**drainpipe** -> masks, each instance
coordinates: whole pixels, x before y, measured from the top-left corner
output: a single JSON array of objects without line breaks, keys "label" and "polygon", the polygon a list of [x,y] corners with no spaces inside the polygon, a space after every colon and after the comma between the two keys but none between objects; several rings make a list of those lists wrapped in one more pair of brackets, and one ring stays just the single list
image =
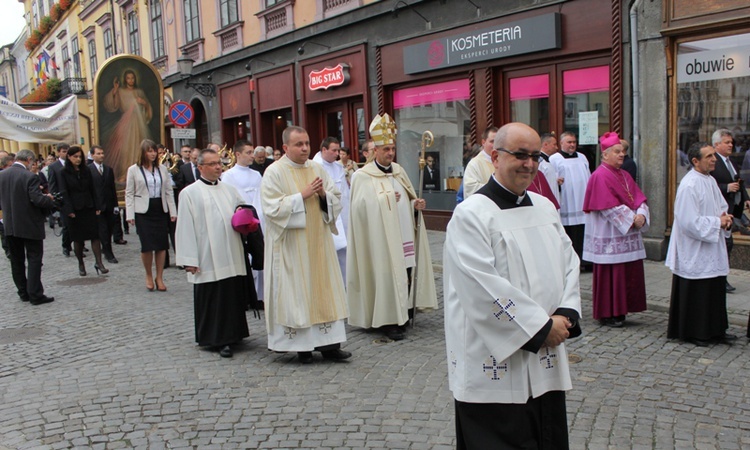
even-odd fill
[{"label": "drainpipe", "polygon": [[640,90],[639,57],[640,55],[638,43],[637,10],[641,3],[641,0],[635,0],[630,9],[630,39],[631,61],[631,72],[632,70],[631,81],[633,94],[632,107],[632,130],[633,134],[632,157],[639,164],[641,142],[640,135]]}]

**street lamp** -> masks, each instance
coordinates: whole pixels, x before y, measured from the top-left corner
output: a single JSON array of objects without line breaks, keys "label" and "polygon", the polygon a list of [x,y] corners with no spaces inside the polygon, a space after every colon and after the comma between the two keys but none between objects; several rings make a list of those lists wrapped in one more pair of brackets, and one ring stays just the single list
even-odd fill
[{"label": "street lamp", "polygon": [[200,94],[207,97],[215,97],[215,84],[211,83],[192,83],[190,82],[194,61],[184,50],[182,56],[177,59],[178,67],[182,77],[185,81],[185,86],[194,89]]}]

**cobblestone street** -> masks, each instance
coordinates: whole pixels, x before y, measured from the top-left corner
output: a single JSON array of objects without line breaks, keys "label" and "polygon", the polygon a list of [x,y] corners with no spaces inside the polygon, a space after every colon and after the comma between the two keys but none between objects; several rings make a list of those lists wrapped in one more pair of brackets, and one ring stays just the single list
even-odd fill
[{"label": "cobblestone street", "polygon": [[[128,246],[114,246],[120,264],[108,264],[109,275],[95,276],[92,255],[86,258],[89,276],[78,277],[76,259],[63,257],[58,239],[48,230],[43,278],[47,294],[55,297],[55,303],[37,306],[21,302],[16,296],[7,259],[0,260],[0,352],[0,448],[311,448],[455,449],[452,397],[447,386],[442,309],[418,315],[416,327],[401,342],[382,342],[380,334],[349,328],[345,348],[355,355],[346,363],[323,361],[317,353],[314,365],[299,365],[294,355],[267,351],[264,321],[247,312],[251,335],[229,360],[197,347],[194,342],[192,292],[183,272],[170,267],[165,273],[166,293],[146,291],[136,234],[126,235]],[[731,299],[745,308],[734,307],[729,332],[741,336],[734,346],[716,345],[703,348],[665,339],[667,318],[663,305],[630,317],[624,329],[603,328],[591,319],[590,274],[581,275],[584,309],[583,336],[569,343],[569,349],[579,361],[571,366],[574,388],[567,396],[571,448],[737,449],[750,447],[750,361],[746,328],[750,274],[733,270],[731,280],[739,288]],[[430,232],[439,297],[442,293],[441,252],[443,233]]]}]

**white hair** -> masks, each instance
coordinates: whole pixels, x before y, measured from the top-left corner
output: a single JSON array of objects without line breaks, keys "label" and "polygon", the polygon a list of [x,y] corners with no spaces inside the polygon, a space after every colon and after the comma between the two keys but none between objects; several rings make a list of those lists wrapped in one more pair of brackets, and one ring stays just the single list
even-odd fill
[{"label": "white hair", "polygon": [[262,153],[266,153],[265,147],[261,146],[256,146],[254,150],[253,155],[257,155]]}]

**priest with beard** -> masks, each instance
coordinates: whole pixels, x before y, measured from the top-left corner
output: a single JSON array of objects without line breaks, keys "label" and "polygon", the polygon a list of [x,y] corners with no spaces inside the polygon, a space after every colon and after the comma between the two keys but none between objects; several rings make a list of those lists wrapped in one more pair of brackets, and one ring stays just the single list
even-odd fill
[{"label": "priest with beard", "polygon": [[177,249],[176,254],[176,265],[184,266],[188,281],[194,285],[194,303],[196,340],[199,346],[209,347],[219,352],[222,357],[232,357],[233,353],[231,346],[249,335],[245,312],[250,301],[247,281],[246,259],[241,236],[232,226],[232,216],[245,201],[233,186],[218,181],[223,169],[218,153],[210,149],[200,151],[197,161],[197,166],[200,173],[198,180],[181,191],[176,230]]},{"label": "priest with beard", "polygon": [[297,352],[299,361],[304,364],[313,363],[313,351],[319,351],[324,359],[340,361],[350,358],[351,353],[340,349],[341,343],[346,341],[345,320],[348,316],[344,287],[331,234],[341,233],[334,224],[341,210],[340,193],[322,166],[309,160],[310,142],[308,133],[302,127],[290,126],[283,131],[282,137],[285,154],[265,171],[261,187],[261,198],[265,221],[266,240],[264,263],[264,296],[269,349],[278,352]]},{"label": "priest with beard", "polygon": [[602,163],[593,173],[588,182],[584,200],[583,209],[586,214],[583,259],[593,263],[593,317],[603,325],[613,327],[622,327],[627,313],[645,311],[647,307],[643,260],[646,256],[642,235],[648,228],[650,216],[646,198],[629,173],[622,169],[625,151],[617,133],[607,132],[599,139],[602,155]]},{"label": "priest with beard", "polygon": [[579,260],[563,227],[557,210],[549,200],[527,190],[537,172],[541,144],[539,135],[524,123],[509,123],[497,131],[491,156],[495,170],[488,183],[456,207],[447,228],[444,255],[445,328],[450,388],[455,398],[457,449],[544,448],[568,449],[565,391],[572,389],[565,340],[580,334]]}]

